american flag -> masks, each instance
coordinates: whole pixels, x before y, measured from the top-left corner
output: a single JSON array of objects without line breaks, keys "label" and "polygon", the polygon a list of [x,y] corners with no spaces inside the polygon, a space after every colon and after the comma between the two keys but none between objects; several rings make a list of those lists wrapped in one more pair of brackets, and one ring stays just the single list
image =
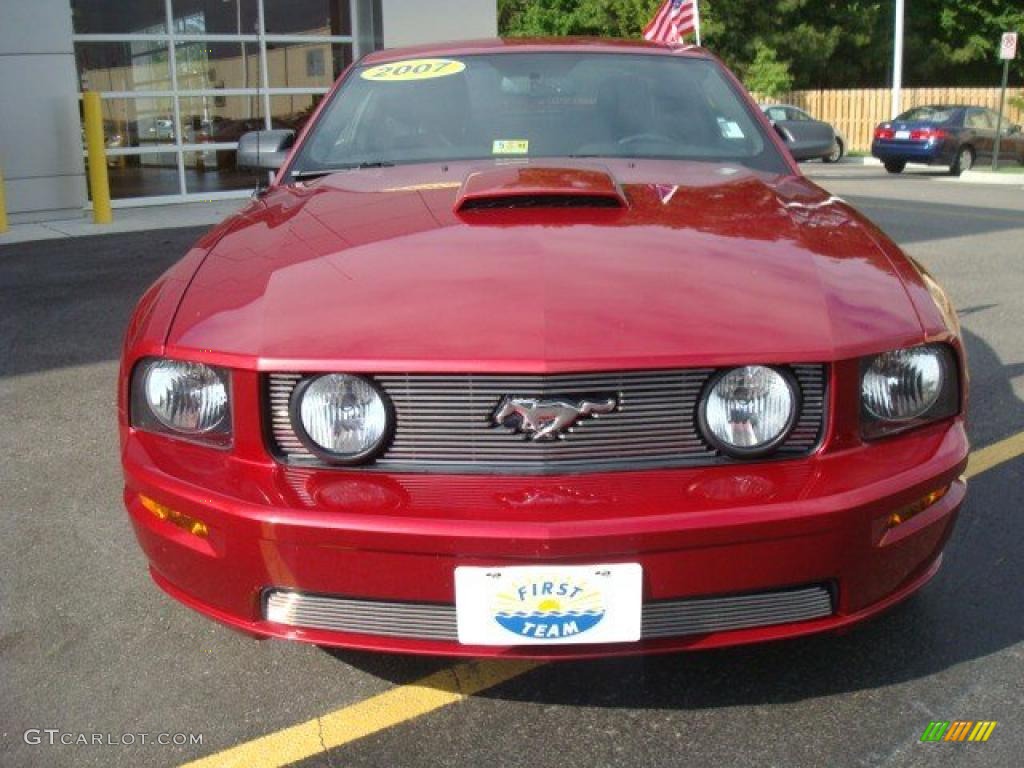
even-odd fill
[{"label": "american flag", "polygon": [[682,36],[699,29],[699,12],[697,8],[697,0],[666,0],[651,21],[644,30],[644,38],[649,41],[667,44],[677,44],[681,42]]}]

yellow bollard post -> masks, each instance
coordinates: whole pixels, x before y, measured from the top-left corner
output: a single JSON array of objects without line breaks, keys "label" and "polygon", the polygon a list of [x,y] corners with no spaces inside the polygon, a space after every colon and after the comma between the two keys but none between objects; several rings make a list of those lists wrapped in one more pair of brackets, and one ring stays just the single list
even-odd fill
[{"label": "yellow bollard post", "polygon": [[101,224],[112,223],[112,214],[105,148],[101,102],[99,94],[92,91],[85,91],[83,95],[83,101],[89,183],[92,201],[94,223]]},{"label": "yellow bollard post", "polygon": [[0,169],[0,233],[5,233],[8,229],[8,222],[6,208],[6,204],[2,171]]}]

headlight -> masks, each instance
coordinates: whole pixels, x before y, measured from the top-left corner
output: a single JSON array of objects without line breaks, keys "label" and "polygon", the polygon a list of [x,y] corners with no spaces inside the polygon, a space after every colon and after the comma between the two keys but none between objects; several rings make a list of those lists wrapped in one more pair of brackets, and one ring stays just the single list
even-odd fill
[{"label": "headlight", "polygon": [[152,359],[139,364],[134,375],[131,412],[133,426],[151,431],[163,432],[220,444],[229,442],[231,433],[228,376],[227,371],[200,363],[165,359]]},{"label": "headlight", "polygon": [[726,454],[739,457],[762,455],[777,447],[785,438],[794,424],[798,408],[797,390],[792,378],[779,370],[763,366],[747,366],[726,371],[712,379],[699,407],[699,423],[707,439]]},{"label": "headlight", "polygon": [[293,423],[299,436],[309,449],[326,460],[343,464],[353,464],[369,459],[382,447],[388,435],[391,422],[388,406],[379,390],[366,378],[345,374],[328,374],[305,380],[299,385],[293,394],[291,407]]},{"label": "headlight", "polygon": [[959,408],[959,384],[954,356],[950,347],[939,343],[881,353],[862,361],[861,396],[863,431],[865,437],[875,437],[900,431],[924,423],[955,415]]}]

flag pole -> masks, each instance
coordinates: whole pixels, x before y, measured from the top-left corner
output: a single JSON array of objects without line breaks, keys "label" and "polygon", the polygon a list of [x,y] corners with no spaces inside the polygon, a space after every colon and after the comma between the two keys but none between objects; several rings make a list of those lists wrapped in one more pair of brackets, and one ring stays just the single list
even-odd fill
[{"label": "flag pole", "polygon": [[699,48],[701,45],[701,27],[699,5],[699,0],[694,0],[695,22],[696,43]]},{"label": "flag pole", "polygon": [[893,74],[891,100],[892,119],[901,114],[901,98],[904,42],[904,0],[896,0],[895,4],[893,62]]}]

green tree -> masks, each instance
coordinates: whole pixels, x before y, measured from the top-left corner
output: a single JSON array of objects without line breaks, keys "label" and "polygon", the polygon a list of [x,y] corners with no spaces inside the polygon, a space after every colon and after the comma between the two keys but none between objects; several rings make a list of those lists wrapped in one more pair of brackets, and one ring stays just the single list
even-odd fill
[{"label": "green tree", "polygon": [[758,39],[755,43],[755,54],[754,59],[748,68],[744,80],[748,89],[756,94],[770,98],[776,98],[792,89],[793,81],[788,62],[778,60],[775,50]]},{"label": "green tree", "polygon": [[499,0],[498,5],[499,28],[503,34],[515,37],[534,37],[576,35],[591,35],[632,38],[638,37],[646,24],[654,14],[662,0]]},{"label": "green tree", "polygon": [[[778,0],[768,3],[745,0],[700,0],[703,43],[743,78],[763,78],[763,71],[776,71],[779,64],[787,65],[793,88],[881,87],[891,78],[894,13],[894,0]],[[1024,31],[1024,3],[1020,0],[910,0],[907,4],[904,72],[906,85],[996,85],[999,67],[994,57],[1001,31]],[[499,26],[502,34],[513,36],[591,35],[636,38],[661,4],[661,0],[498,0]],[[1012,65],[1011,85],[1019,85],[1024,77],[1024,56]]]}]

